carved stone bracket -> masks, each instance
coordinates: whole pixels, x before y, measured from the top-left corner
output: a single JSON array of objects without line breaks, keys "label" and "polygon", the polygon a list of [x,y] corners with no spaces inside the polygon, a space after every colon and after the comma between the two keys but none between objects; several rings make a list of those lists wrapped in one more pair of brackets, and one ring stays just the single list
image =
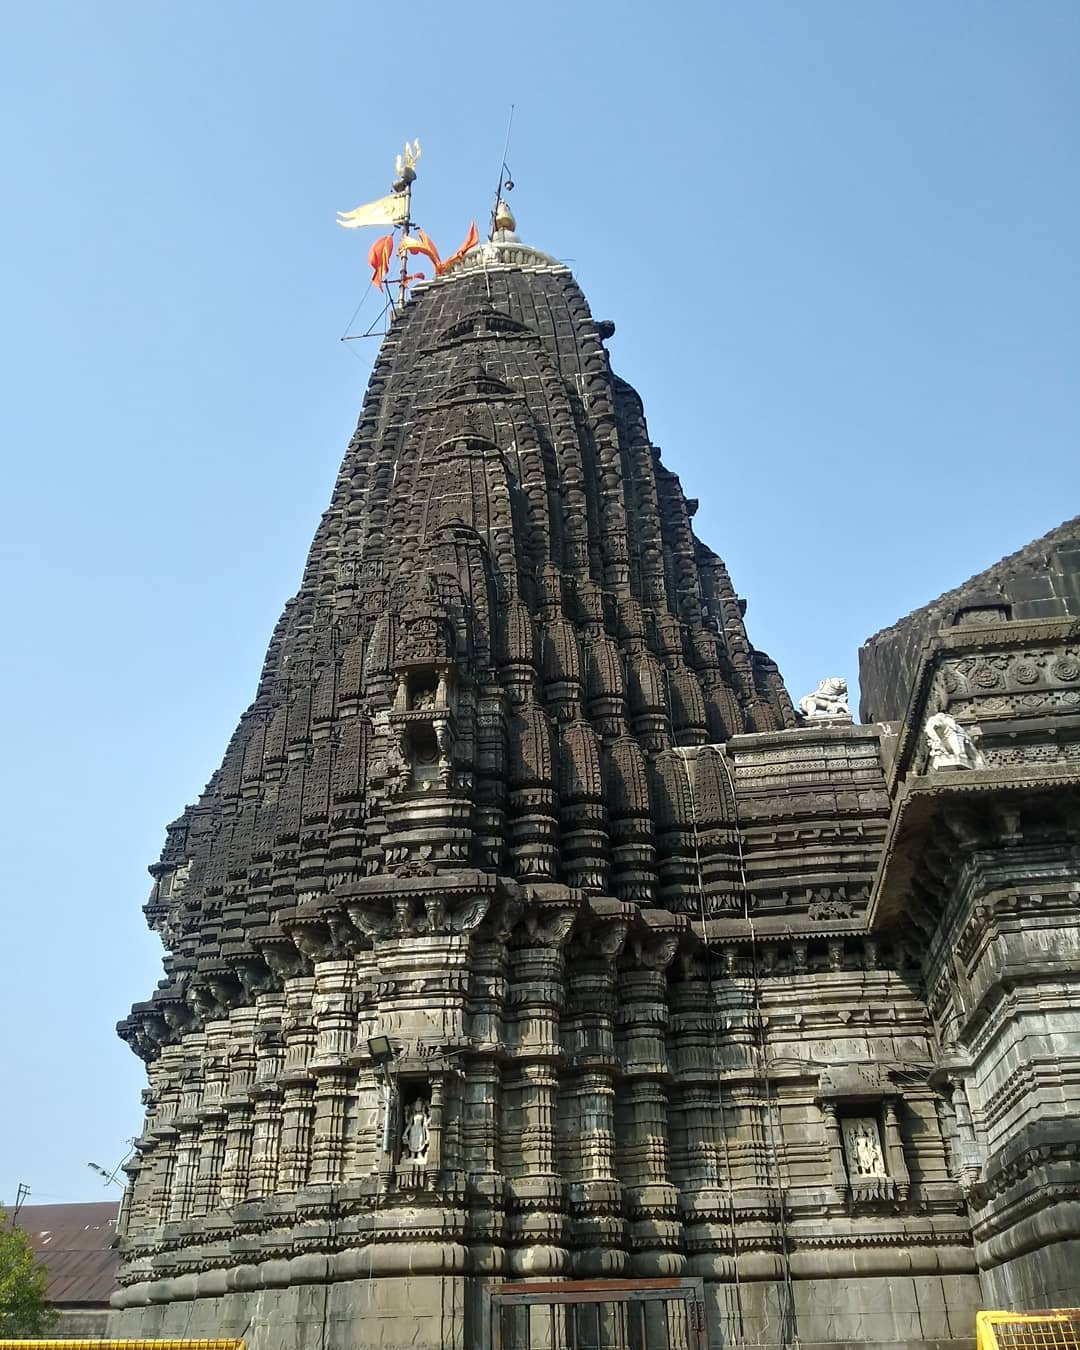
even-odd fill
[{"label": "carved stone bracket", "polygon": [[353,925],[375,943],[423,935],[465,935],[474,932],[484,920],[496,899],[503,894],[508,902],[512,898],[493,876],[470,869],[431,875],[427,873],[371,878],[340,888],[334,893],[336,902],[345,909]]}]

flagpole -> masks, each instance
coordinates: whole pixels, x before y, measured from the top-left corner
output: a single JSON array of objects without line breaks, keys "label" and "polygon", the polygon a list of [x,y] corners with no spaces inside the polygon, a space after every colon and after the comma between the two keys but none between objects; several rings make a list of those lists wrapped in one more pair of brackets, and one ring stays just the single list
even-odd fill
[{"label": "flagpole", "polygon": [[[399,283],[399,308],[403,308],[406,299],[408,280],[408,255],[399,245],[399,253],[401,264]],[[407,182],[405,188],[405,219],[402,226],[402,242],[408,236],[413,226],[411,219],[411,182]]]}]

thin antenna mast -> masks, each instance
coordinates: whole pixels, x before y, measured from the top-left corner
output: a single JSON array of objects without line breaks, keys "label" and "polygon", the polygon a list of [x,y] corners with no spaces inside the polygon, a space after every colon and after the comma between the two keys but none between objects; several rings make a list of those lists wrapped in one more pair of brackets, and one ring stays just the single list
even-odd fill
[{"label": "thin antenna mast", "polygon": [[11,1228],[15,1228],[18,1215],[26,1199],[30,1194],[30,1188],[27,1184],[19,1182],[17,1190],[17,1195],[11,1217]]},{"label": "thin antenna mast", "polygon": [[506,161],[510,141],[515,105],[511,104],[509,112],[507,128],[501,160],[497,187],[491,219],[491,227],[489,233],[489,242],[493,239],[496,228],[496,222],[500,206],[502,202],[504,190],[508,191],[512,189],[513,183]]}]

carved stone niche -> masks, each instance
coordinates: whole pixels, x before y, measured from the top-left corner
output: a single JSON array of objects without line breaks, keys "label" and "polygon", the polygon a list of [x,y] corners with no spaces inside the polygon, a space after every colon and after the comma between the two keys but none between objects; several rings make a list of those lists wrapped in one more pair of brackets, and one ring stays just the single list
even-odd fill
[{"label": "carved stone niche", "polygon": [[899,1126],[900,1094],[884,1066],[872,1064],[834,1066],[821,1075],[816,1099],[824,1119],[831,1183],[839,1201],[851,1210],[885,1204],[898,1207],[906,1202],[911,1187]]},{"label": "carved stone niche", "polygon": [[399,671],[397,692],[389,719],[392,739],[389,754],[399,768],[399,791],[422,792],[451,787],[453,781],[454,751],[458,730],[454,712],[454,673],[453,668],[422,666]]},{"label": "carved stone niche", "polygon": [[418,1041],[397,1047],[393,1060],[383,1068],[383,1119],[379,1165],[380,1183],[383,1190],[410,1191],[438,1189],[443,1165],[443,1137],[451,1082],[460,1078],[461,1072],[455,1057],[446,1047]]}]

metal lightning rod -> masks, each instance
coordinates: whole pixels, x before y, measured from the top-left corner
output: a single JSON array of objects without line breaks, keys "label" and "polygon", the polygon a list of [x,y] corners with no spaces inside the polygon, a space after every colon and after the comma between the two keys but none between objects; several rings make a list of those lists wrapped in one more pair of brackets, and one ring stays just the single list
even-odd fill
[{"label": "metal lightning rod", "polygon": [[492,211],[491,226],[489,233],[489,242],[493,239],[499,207],[502,201],[504,188],[509,191],[513,185],[506,162],[510,141],[515,105],[511,104],[509,112],[507,128],[501,160],[494,206]]}]

